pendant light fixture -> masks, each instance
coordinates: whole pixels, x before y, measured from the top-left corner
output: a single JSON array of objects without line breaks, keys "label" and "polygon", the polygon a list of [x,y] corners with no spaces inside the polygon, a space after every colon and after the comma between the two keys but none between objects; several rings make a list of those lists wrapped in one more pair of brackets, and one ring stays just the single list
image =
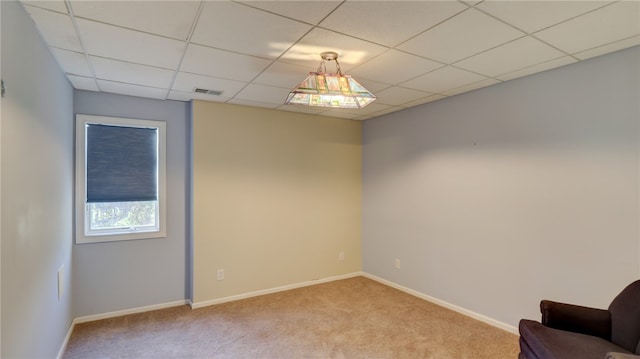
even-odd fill
[{"label": "pendant light fixture", "polygon": [[[316,72],[310,72],[308,77],[289,93],[288,97],[284,104],[290,104],[334,108],[348,108],[353,109],[361,108],[374,101],[376,97],[359,83],[349,75],[342,74],[338,60],[338,54],[335,52],[323,52],[321,55],[321,62]],[[335,61],[337,73],[327,73],[326,68],[325,61]]]}]

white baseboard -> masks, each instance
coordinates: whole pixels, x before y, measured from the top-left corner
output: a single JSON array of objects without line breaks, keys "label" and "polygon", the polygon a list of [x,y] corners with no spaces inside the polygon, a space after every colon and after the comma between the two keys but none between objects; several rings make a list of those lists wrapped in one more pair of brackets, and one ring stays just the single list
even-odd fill
[{"label": "white baseboard", "polygon": [[220,298],[198,302],[194,302],[190,304],[192,309],[230,302],[253,297],[269,294],[305,287],[344,279],[356,277],[364,275],[362,272],[354,272],[343,275],[335,276],[314,280],[298,283],[262,290],[256,291]]},{"label": "white baseboard", "polygon": [[56,357],[56,359],[62,359],[63,357],[69,342],[70,338],[75,326],[75,322],[73,320],[69,328],[66,336],[62,344]]},{"label": "white baseboard", "polygon": [[184,305],[188,305],[193,309],[259,296],[269,294],[345,279],[362,276],[399,290],[419,298],[433,303],[475,319],[511,333],[518,335],[518,329],[512,326],[466,309],[392,282],[365,272],[354,272],[343,275],[335,276],[293,284],[262,290],[205,301],[199,302],[193,302],[188,299],[172,302],[129,309],[87,316],[75,318],[72,322],[64,341],[57,355],[57,359],[61,359],[66,349],[71,335],[76,324],[117,317],[132,314],[173,307]]},{"label": "white baseboard", "polygon": [[467,316],[506,331],[518,335],[518,328],[480,314],[458,306],[422,293],[376,276],[365,272],[361,274],[368,278],[402,291],[409,294],[428,301]]},{"label": "white baseboard", "polygon": [[72,333],[76,324],[117,317],[132,314],[173,307],[190,304],[190,300],[182,300],[171,302],[141,307],[140,307],[117,311],[110,312],[94,315],[79,317],[75,318],[72,322],[65,338],[57,355],[56,359],[62,359],[66,350]]},{"label": "white baseboard", "polygon": [[159,304],[116,311],[99,314],[80,317],[74,319],[72,324],[76,324],[94,321],[98,320],[111,318],[118,317],[126,315],[139,313],[168,308],[189,304],[189,300],[186,299],[177,301]]}]

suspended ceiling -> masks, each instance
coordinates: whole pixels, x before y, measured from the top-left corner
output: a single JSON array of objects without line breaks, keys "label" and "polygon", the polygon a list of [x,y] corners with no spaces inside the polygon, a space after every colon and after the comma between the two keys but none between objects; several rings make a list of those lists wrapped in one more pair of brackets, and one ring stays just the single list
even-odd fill
[{"label": "suspended ceiling", "polygon": [[[640,1],[268,1],[23,1],[25,6],[61,68],[75,89],[106,92],[151,98],[184,101],[195,99],[310,113],[357,120],[363,120],[590,58],[640,44]],[[320,54],[325,51],[338,51],[342,71],[353,76],[378,97],[377,101],[358,111],[282,105],[289,91],[319,66]],[[195,93],[194,88],[223,92],[219,95]],[[327,70],[332,73],[334,63],[328,63]]]}]

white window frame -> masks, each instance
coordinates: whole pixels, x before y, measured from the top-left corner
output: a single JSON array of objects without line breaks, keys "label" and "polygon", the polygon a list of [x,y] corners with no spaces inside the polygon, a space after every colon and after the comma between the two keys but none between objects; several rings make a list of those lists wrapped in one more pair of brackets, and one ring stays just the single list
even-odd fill
[{"label": "white window frame", "polygon": [[[166,123],[162,121],[122,118],[77,114],[76,118],[75,191],[75,242],[78,244],[130,240],[166,237]],[[156,216],[159,222],[157,230],[141,231],[135,228],[130,228],[107,230],[96,230],[89,233],[87,229],[88,220],[87,216],[89,206],[86,202],[86,130],[87,124],[96,124],[129,127],[150,128],[158,129],[158,203]]]}]

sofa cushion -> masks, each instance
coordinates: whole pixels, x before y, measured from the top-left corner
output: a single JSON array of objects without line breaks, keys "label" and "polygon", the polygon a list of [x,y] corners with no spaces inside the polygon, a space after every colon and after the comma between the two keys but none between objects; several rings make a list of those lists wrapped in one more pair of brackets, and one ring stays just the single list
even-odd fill
[{"label": "sofa cushion", "polygon": [[610,342],[598,337],[560,330],[547,327],[538,322],[524,319],[520,321],[519,328],[521,339],[536,354],[538,358],[553,359],[568,359],[572,358],[581,359],[601,359],[605,357],[608,352],[615,352],[630,353],[630,352]]},{"label": "sofa cushion", "polygon": [[611,314],[611,341],[616,344],[630,351],[636,351],[640,340],[640,304],[640,280],[637,280],[626,287],[612,302],[609,307],[609,311]]}]

